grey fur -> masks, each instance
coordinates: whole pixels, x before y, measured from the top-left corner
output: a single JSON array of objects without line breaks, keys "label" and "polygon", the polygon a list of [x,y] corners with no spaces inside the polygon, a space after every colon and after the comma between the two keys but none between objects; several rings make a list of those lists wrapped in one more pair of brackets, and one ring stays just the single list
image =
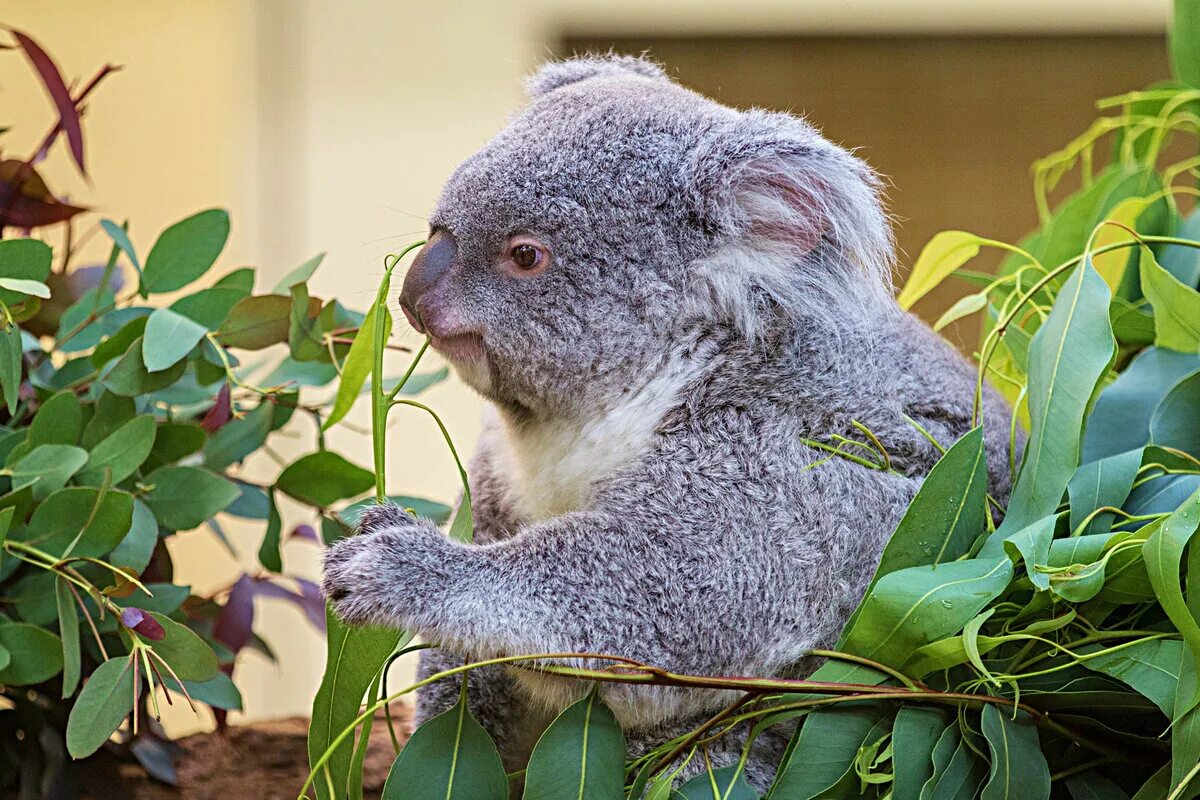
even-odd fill
[{"label": "grey fur", "polygon": [[[831,644],[860,597],[891,531],[939,453],[903,416],[913,417],[946,445],[969,430],[975,372],[956,352],[891,300],[891,237],[871,170],[792,115],[728,109],[670,82],[657,67],[636,58],[585,58],[546,66],[530,82],[533,104],[451,176],[431,223],[454,233],[459,262],[441,287],[459,315],[483,330],[487,366],[460,370],[497,408],[470,468],[477,543],[454,543],[432,525],[384,507],[367,513],[367,532],[336,544],[326,555],[326,588],[344,620],[401,625],[442,646],[422,658],[425,675],[467,657],[546,652],[606,653],[632,657],[675,671],[700,674],[801,675],[813,667],[804,652]],[[510,768],[519,766],[541,725],[586,687],[514,669],[472,675],[471,706],[496,738]],[[638,752],[691,725],[728,701],[721,693],[606,684],[600,689]],[[582,495],[540,514],[515,452],[564,430],[599,460],[616,451],[617,462],[591,476]],[[867,425],[890,451],[894,472],[876,471],[837,457],[812,468],[824,455],[801,440],[856,435],[854,420]],[[554,264],[538,278],[517,281],[494,268],[509,235],[532,234],[553,248]],[[988,392],[986,438],[993,494],[1008,495],[1007,410]],[[762,739],[748,764],[751,781],[762,790],[773,772],[785,735]],[[422,720],[447,707],[458,694],[449,684],[427,688],[419,700]],[[719,766],[738,757],[734,739],[714,755]],[[611,442],[593,442],[595,431],[619,430]]]}]

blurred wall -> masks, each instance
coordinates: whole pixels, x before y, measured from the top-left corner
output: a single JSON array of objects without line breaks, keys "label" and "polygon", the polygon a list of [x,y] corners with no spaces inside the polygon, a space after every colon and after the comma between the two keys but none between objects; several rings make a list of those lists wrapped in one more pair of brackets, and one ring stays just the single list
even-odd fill
[{"label": "blurred wall", "polygon": [[[651,4],[635,0],[529,0],[398,3],[273,0],[202,0],[186,3],[9,0],[0,10],[0,22],[29,31],[57,57],[65,73],[85,78],[106,59],[127,67],[96,92],[85,123],[93,184],[80,180],[59,152],[45,171],[54,187],[108,215],[133,220],[132,238],[144,249],[165,225],[201,208],[220,204],[231,211],[234,233],[220,266],[258,265],[261,288],[316,251],[329,252],[313,290],[362,308],[367,303],[382,272],[382,255],[424,235],[426,214],[446,173],[493,134],[523,99],[520,78],[568,37],[842,33],[1157,32],[1164,28],[1170,0],[1010,0],[1006,2],[943,0],[675,0]],[[235,674],[246,695],[246,720],[306,712],[319,677],[324,644],[294,610],[260,601],[260,620],[281,661],[278,669],[252,653],[242,658]],[[445,500],[454,496],[457,477],[443,444],[428,419],[397,412],[389,450],[391,489]],[[0,52],[0,122],[15,126],[0,144],[22,155],[44,133],[50,107],[18,54]],[[205,531],[177,537],[180,576],[203,591],[228,584],[240,567]],[[454,381],[430,391],[427,401],[441,412],[461,451],[472,450],[480,402]],[[300,542],[285,548],[285,567],[299,575],[317,575],[315,548]],[[342,427],[331,435],[331,446],[370,464],[369,440]],[[258,532],[230,527],[244,564],[252,563]],[[265,458],[247,467],[268,477],[276,467]],[[298,429],[292,452],[308,447],[310,431]],[[172,726],[183,731],[198,723],[176,713]],[[299,509],[289,507],[288,524],[306,521]],[[366,425],[366,408],[357,409],[350,422]]]}]

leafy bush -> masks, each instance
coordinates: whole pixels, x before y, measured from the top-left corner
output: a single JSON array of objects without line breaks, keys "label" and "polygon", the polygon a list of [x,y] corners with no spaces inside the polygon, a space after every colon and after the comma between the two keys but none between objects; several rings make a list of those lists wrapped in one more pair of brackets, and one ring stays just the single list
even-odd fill
[{"label": "leafy bush", "polygon": [[[325,397],[364,320],[360,313],[310,296],[306,282],[320,264],[320,255],[295,269],[268,292],[254,293],[255,270],[235,269],[197,289],[219,258],[231,228],[226,211],[204,210],[165,229],[145,251],[127,226],[104,219],[86,232],[112,240],[104,265],[78,266],[75,227],[86,210],[55,198],[36,168],[62,135],[80,172],[85,166],[79,107],[114,69],[107,66],[73,96],[48,54],[27,35],[12,30],[16,51],[29,59],[58,112],[51,132],[29,158],[0,160],[0,233],[26,236],[0,240],[0,692],[0,789],[17,788],[23,797],[70,797],[88,775],[115,782],[114,760],[137,760],[157,779],[173,781],[172,757],[157,719],[162,701],[209,706],[223,723],[225,710],[241,708],[241,697],[230,677],[237,652],[250,647],[272,657],[268,644],[252,630],[255,595],[293,601],[320,627],[326,620],[319,587],[298,577],[283,577],[281,495],[299,502],[327,541],[347,533],[353,514],[330,507],[370,491],[373,474],[324,448],[323,428],[346,413],[356,397],[342,394],[331,410]],[[257,553],[262,569],[207,597],[175,582],[169,538],[207,526],[232,552],[243,546],[226,537],[215,517],[222,513],[256,522],[263,530]],[[288,464],[268,486],[246,479],[240,465],[255,452],[275,455],[268,442],[289,421],[310,418],[314,451]],[[49,244],[30,235],[60,228],[65,232],[57,257]],[[306,522],[286,534],[317,540],[315,528]],[[272,366],[261,359],[286,348],[286,355]],[[450,509],[425,502],[426,514],[446,514]],[[426,386],[443,375],[418,376]]]},{"label": "leafy bush", "polygon": [[[675,788],[680,760],[704,759],[704,742],[748,723],[752,737],[767,726],[801,720],[768,797],[778,800],[863,797],[929,800],[944,798],[1188,798],[1200,793],[1200,542],[1193,543],[1200,517],[1200,210],[1185,214],[1178,201],[1200,193],[1182,180],[1200,175],[1200,157],[1160,166],[1169,139],[1200,134],[1200,11],[1180,1],[1171,46],[1177,81],[1100,102],[1107,115],[1081,136],[1034,166],[1040,228],[1017,246],[954,230],[935,237],[921,255],[899,300],[907,307],[951,275],[977,286],[938,322],[983,314],[978,386],[989,379],[1008,395],[1029,434],[1007,509],[988,495],[981,428],[949,443],[889,541],[872,585],[825,664],[806,681],[678,675],[618,658],[609,670],[567,669],[522,654],[487,662],[529,666],[582,680],[743,689],[744,695],[708,725],[627,763],[621,731],[594,691],[561,713],[540,738],[524,776],[526,799],[756,798],[736,765],[709,771]],[[347,630],[331,619],[331,656],[310,735],[311,786],[319,798],[361,797],[361,749],[374,712],[420,685],[379,700],[384,676],[408,637],[371,629]],[[383,797],[506,798],[508,783],[492,740],[461,704],[419,728],[393,765]],[[996,275],[970,271],[966,265],[986,247],[1007,253]],[[1066,173],[1077,170],[1082,188],[1052,206],[1049,196]],[[373,391],[378,446],[390,398],[378,387]],[[886,469],[888,460],[873,437],[858,444],[879,458],[856,460]],[[376,303],[375,324],[388,319],[386,305]]]}]

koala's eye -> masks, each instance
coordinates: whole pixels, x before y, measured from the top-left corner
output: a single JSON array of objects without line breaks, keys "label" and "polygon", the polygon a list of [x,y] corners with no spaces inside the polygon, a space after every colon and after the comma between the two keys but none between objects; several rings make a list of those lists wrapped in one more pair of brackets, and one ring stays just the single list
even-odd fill
[{"label": "koala's eye", "polygon": [[514,278],[529,278],[540,274],[548,268],[552,260],[549,249],[532,237],[527,235],[519,235],[510,239],[500,268]]},{"label": "koala's eye", "polygon": [[510,255],[515,265],[522,269],[528,270],[533,269],[538,266],[542,258],[542,254],[536,246],[529,244],[520,244],[512,248]]}]

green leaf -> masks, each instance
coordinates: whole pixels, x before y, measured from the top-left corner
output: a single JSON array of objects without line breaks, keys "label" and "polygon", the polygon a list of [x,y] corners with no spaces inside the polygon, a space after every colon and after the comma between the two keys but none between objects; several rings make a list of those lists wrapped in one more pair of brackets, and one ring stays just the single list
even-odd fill
[{"label": "green leaf", "polygon": [[[11,279],[30,280],[44,283],[50,274],[52,259],[52,251],[49,245],[36,239],[24,238],[0,240],[0,277]],[[25,297],[23,293],[0,287],[0,303],[10,307],[21,303]]]},{"label": "green leaf", "polygon": [[[323,426],[326,431],[342,419],[351,409],[372,370],[379,305],[375,304],[371,308],[354,339],[342,368],[341,378],[333,406]],[[382,336],[385,341],[390,335],[392,324],[391,313],[385,313],[382,318],[384,331]]]},{"label": "green leaf", "polygon": [[1082,663],[1088,669],[1102,673],[1125,683],[1155,704],[1170,718],[1173,714],[1181,661],[1184,648],[1183,641],[1168,639],[1137,640],[1114,651],[1101,653],[1102,649],[1099,645],[1082,645],[1077,651],[1088,656]]},{"label": "green leaf", "polygon": [[11,686],[21,686],[41,683],[58,674],[63,669],[63,656],[61,643],[58,637],[41,627],[24,623],[0,623],[0,647],[11,655],[11,660],[0,672],[0,684]]},{"label": "green leaf", "polygon": [[92,673],[71,710],[68,720],[66,735],[67,750],[74,759],[83,758],[97,751],[120,726],[133,710],[134,675],[130,657],[121,657],[105,661]]},{"label": "green leaf", "polygon": [[1200,87],[1200,6],[1191,0],[1176,0],[1174,4],[1174,14],[1169,36],[1169,47],[1173,74],[1179,81],[1192,87]]},{"label": "green leaf", "polygon": [[[1039,565],[1044,565],[1048,563],[1051,544],[1060,515],[1052,515],[1036,521],[1004,539],[1002,545],[1004,550],[1015,563],[1023,560],[1030,580],[1038,590],[1049,590],[1050,580],[1049,575],[1034,568]],[[980,555],[989,554],[987,545]],[[989,545],[995,540],[989,540]]]},{"label": "green leaf", "polygon": [[165,635],[157,641],[147,641],[154,651],[165,660],[182,680],[205,681],[213,679],[219,671],[217,658],[211,647],[192,630],[160,613],[148,612],[163,627]]},{"label": "green leaf", "polygon": [[556,800],[567,797],[583,800],[610,800],[623,797],[623,772],[625,756],[625,739],[612,713],[601,700],[597,691],[593,690],[587,696],[573,704],[559,714],[538,740],[531,754],[525,776],[526,782],[522,800]]},{"label": "green leaf", "polygon": [[41,298],[48,298],[51,296],[49,287],[43,282],[27,279],[0,277],[0,289],[10,290],[19,293],[34,296]]},{"label": "green leaf", "polygon": [[907,310],[918,300],[979,253],[982,240],[976,235],[961,231],[944,231],[935,235],[922,250],[903,289],[897,297],[897,301],[901,307]]},{"label": "green leaf", "polygon": [[1120,508],[1128,497],[1142,462],[1142,450],[1139,448],[1087,463],[1078,468],[1068,484],[1068,494],[1070,502],[1070,524],[1073,535],[1078,536],[1104,533],[1109,530],[1114,516],[1110,511],[1093,516],[1081,531],[1084,520],[1096,510],[1108,506]]},{"label": "green leaf", "polygon": [[[1185,245],[1171,244],[1161,246],[1158,256],[1158,263],[1187,286],[1200,286],[1200,248]],[[1175,235],[1179,238],[1200,242],[1200,210],[1194,209],[1183,221]]]},{"label": "green leaf", "polygon": [[30,427],[28,440],[30,447],[48,444],[77,445],[82,431],[82,410],[78,399],[73,392],[65,391],[54,395],[43,403],[34,418]]},{"label": "green leaf", "polygon": [[1023,711],[1017,711],[1014,719],[1007,710],[999,710],[994,704],[986,704],[982,712],[982,731],[987,741],[991,756],[990,774],[979,800],[1047,800],[1050,795],[1050,775],[1046,759],[1041,750],[1037,730],[1028,714]]},{"label": "green leaf", "polygon": [[272,291],[275,294],[288,294],[291,287],[299,283],[305,283],[310,279],[322,262],[327,253],[321,252],[306,261],[282,277],[276,284]]},{"label": "green leaf", "polygon": [[153,415],[145,414],[133,418],[93,447],[86,463],[76,479],[82,484],[98,485],[103,481],[106,470],[110,471],[111,484],[118,484],[133,474],[149,455],[154,445],[156,434],[156,423]]},{"label": "green leaf", "polygon": [[788,758],[781,764],[768,796],[782,800],[810,800],[834,795],[832,789],[852,774],[854,762],[860,748],[874,742],[869,740],[873,733],[884,734],[875,727],[880,719],[880,710],[872,705],[819,708],[808,715],[795,735]]},{"label": "green leaf", "polygon": [[218,329],[236,304],[249,296],[249,291],[236,285],[213,286],[180,299],[170,306],[171,310],[203,326],[206,331],[214,331]]},{"label": "green leaf", "polygon": [[913,567],[883,576],[868,595],[856,620],[845,638],[844,649],[848,652],[900,668],[910,655],[921,646],[956,633],[1007,587],[1013,573],[1012,562],[1007,558],[993,559],[974,559],[933,566]]},{"label": "green leaf", "polygon": [[136,340],[143,337],[149,314],[131,319],[113,334],[97,345],[90,358],[92,365],[99,370],[114,359],[119,357],[126,353]]},{"label": "green leaf", "polygon": [[291,311],[291,298],[275,295],[248,297],[241,300],[231,309],[217,333],[223,346],[250,350],[257,350],[287,341]]},{"label": "green leaf", "polygon": [[81,656],[78,613],[73,594],[65,578],[60,577],[55,580],[55,596],[59,625],[59,633],[62,646],[63,663],[62,698],[67,698],[74,694],[79,684],[81,669]]},{"label": "green leaf", "polygon": [[152,373],[162,371],[184,359],[199,343],[207,333],[207,329],[191,319],[168,308],[159,308],[154,311],[147,320],[142,349],[143,361],[148,371]]},{"label": "green leaf", "polygon": [[[988,477],[982,427],[975,427],[951,446],[930,471],[886,545],[868,591],[885,575],[905,568],[953,561],[966,553],[975,539],[984,529],[985,501]],[[861,604],[844,627],[846,633],[851,629],[861,610]]]},{"label": "green leaf", "polygon": [[[401,631],[365,626],[351,628],[342,622],[327,608],[327,652],[325,672],[314,700],[308,736],[309,764],[315,764],[345,727],[358,716],[361,702],[370,684],[401,641]],[[334,752],[327,763],[327,771],[338,796],[330,798],[323,779],[318,778],[312,789],[318,800],[341,800],[341,793],[347,784],[354,747],[353,737],[348,737]]]},{"label": "green leaf", "polygon": [[[185,680],[181,683],[193,700],[207,704],[211,707],[226,710],[243,710],[243,701],[240,691],[229,676],[222,672],[218,672],[216,676],[209,680],[201,682]],[[164,675],[166,686],[172,691],[178,694],[182,694],[179,687],[179,683]]]},{"label": "green leaf", "polygon": [[[1143,560],[1155,593],[1164,611],[1178,630],[1196,660],[1200,662],[1200,625],[1185,600],[1180,578],[1184,552],[1200,527],[1200,490],[1197,490],[1189,499],[1152,531],[1142,548]],[[1193,700],[1193,704],[1200,699],[1198,694]]]},{"label": "green leaf", "polygon": [[50,495],[36,508],[23,535],[25,541],[53,555],[64,556],[99,557],[111,551],[122,539],[130,529],[133,511],[133,497],[126,492],[112,490],[103,493],[98,489],[85,487],[68,487],[57,491]]},{"label": "green leaf", "polygon": [[183,376],[187,362],[181,361],[161,371],[151,372],[146,368],[143,357],[144,337],[139,337],[116,363],[101,376],[101,382],[114,394],[130,397],[154,393],[173,384]]},{"label": "green leaf", "polygon": [[112,551],[108,560],[115,566],[128,568],[140,575],[149,564],[158,541],[158,524],[149,508],[141,500],[134,499],[129,531],[121,541]]},{"label": "green leaf", "polygon": [[0,336],[0,388],[3,392],[4,400],[10,415],[15,413],[19,398],[19,390],[22,376],[23,352],[21,330],[16,324],[3,326]]},{"label": "green leaf", "polygon": [[[986,768],[983,762],[976,757],[965,739],[960,735],[956,726],[950,726],[943,734],[935,748],[934,765],[934,773],[922,789],[920,800],[959,800],[975,796],[978,787],[986,775]],[[945,756],[946,751],[945,741],[955,745],[947,760],[939,762],[939,755]]]},{"label": "green leaf", "polygon": [[145,479],[146,484],[154,487],[142,498],[162,526],[175,531],[191,530],[203,524],[225,509],[241,495],[235,484],[204,469],[184,466],[166,466],[155,471]]},{"label": "green leaf", "polygon": [[1150,423],[1150,440],[1157,446],[1174,448],[1200,457],[1200,417],[1200,371],[1196,371],[1175,384],[1153,413]]},{"label": "green leaf", "polygon": [[[1172,758],[1171,784],[1174,788],[1181,783],[1187,774],[1200,760],[1200,708],[1196,707],[1194,701],[1199,689],[1196,661],[1189,649],[1182,650],[1182,658],[1175,699],[1171,738]],[[1195,796],[1195,789],[1191,789],[1184,797]]]},{"label": "green leaf", "polygon": [[187,218],[171,226],[162,232],[149,253],[142,275],[140,293],[145,296],[151,293],[160,293],[178,290],[196,280],[209,270],[223,249],[228,238],[230,226],[228,213],[220,209],[210,209]]},{"label": "green leaf", "polygon": [[874,581],[889,573],[915,566],[934,565],[956,560],[967,552],[975,539],[984,529],[985,496],[988,476],[982,428],[977,426],[949,448],[928,474],[884,550]]},{"label": "green leaf", "polygon": [[1054,513],[1079,463],[1082,425],[1100,378],[1105,374],[1115,354],[1115,344],[1108,315],[1110,291],[1090,263],[1084,262],[1064,284],[1045,323],[1034,336],[1030,352],[1028,406],[1032,426],[1021,467],[1009,501],[1006,516],[993,538],[1000,541],[1042,518]]},{"label": "green leaf", "polygon": [[291,355],[295,360],[303,362],[307,361],[328,360],[329,356],[323,337],[321,308],[320,302],[310,297],[306,285],[302,283],[291,287],[291,307],[289,321],[288,343]]},{"label": "green leaf", "polygon": [[259,450],[265,443],[272,426],[275,404],[264,398],[259,405],[239,419],[232,420],[210,436],[204,447],[204,465],[215,471],[221,471]]},{"label": "green leaf", "polygon": [[155,441],[149,457],[146,462],[146,470],[153,470],[163,466],[174,465],[182,459],[198,451],[205,445],[207,438],[206,432],[196,423],[165,423],[157,426]]},{"label": "green leaf", "polygon": [[1191,353],[1200,352],[1200,292],[1184,284],[1158,264],[1150,250],[1143,246],[1141,254],[1141,286],[1155,311],[1156,345],[1174,350]]},{"label": "green leaf", "polygon": [[326,508],[339,500],[363,494],[374,486],[374,473],[351,463],[341,456],[330,451],[319,451],[303,457],[287,467],[278,477],[276,485],[279,490],[300,501],[321,508]]},{"label": "green leaf", "polygon": [[134,268],[140,275],[142,271],[142,267],[132,243],[128,236],[126,228],[118,225],[114,221],[107,219],[102,219],[99,224],[112,241],[126,256]]},{"label": "green leaf", "polygon": [[1102,391],[1088,420],[1083,449],[1083,461],[1088,462],[1142,447],[1149,442],[1151,416],[1168,393],[1181,379],[1200,368],[1200,355],[1180,353],[1152,346],[1141,352],[1112,383]]},{"label": "green leaf", "polygon": [[988,303],[988,295],[986,290],[961,297],[944,313],[940,316],[933,326],[934,331],[940,331],[950,324],[954,322],[984,309]]},{"label": "green leaf", "polygon": [[27,486],[32,486],[34,500],[42,500],[63,487],[70,478],[86,463],[88,456],[86,451],[74,446],[58,444],[49,444],[36,447],[16,463],[12,469],[12,487],[14,491]]},{"label": "green leaf", "polygon": [[488,734],[468,711],[465,696],[449,710],[430,719],[415,730],[392,766],[382,792],[382,800],[403,800],[407,798],[443,798],[447,800],[508,800],[508,781],[498,751]]},{"label": "green leaf", "polygon": [[899,800],[918,798],[922,787],[933,775],[932,753],[939,737],[946,728],[946,717],[940,710],[928,707],[903,705],[897,713],[893,728],[893,763],[894,775],[893,796]]},{"label": "green leaf", "polygon": [[688,781],[671,795],[671,800],[711,800],[715,797],[721,800],[759,800],[759,795],[747,784],[743,770],[735,765],[712,770],[696,776]]},{"label": "green leaf", "polygon": [[81,443],[84,448],[90,450],[136,416],[136,405],[132,399],[107,392],[102,393],[93,406],[93,413],[84,428]]},{"label": "green leaf", "polygon": [[1068,602],[1081,603],[1092,599],[1103,589],[1108,562],[1101,558],[1107,543],[1114,538],[1109,534],[1091,534],[1052,541],[1048,563],[1052,567],[1075,567],[1071,570],[1050,574],[1050,591]]},{"label": "green leaf", "polygon": [[272,572],[281,573],[283,569],[280,548],[282,521],[274,497],[275,492],[271,491],[268,496],[269,508],[267,528],[258,552],[258,558],[263,567]]},{"label": "green leaf", "polygon": [[1129,800],[1129,796],[1126,792],[1103,776],[1093,770],[1066,777],[1065,783],[1073,800]]}]

